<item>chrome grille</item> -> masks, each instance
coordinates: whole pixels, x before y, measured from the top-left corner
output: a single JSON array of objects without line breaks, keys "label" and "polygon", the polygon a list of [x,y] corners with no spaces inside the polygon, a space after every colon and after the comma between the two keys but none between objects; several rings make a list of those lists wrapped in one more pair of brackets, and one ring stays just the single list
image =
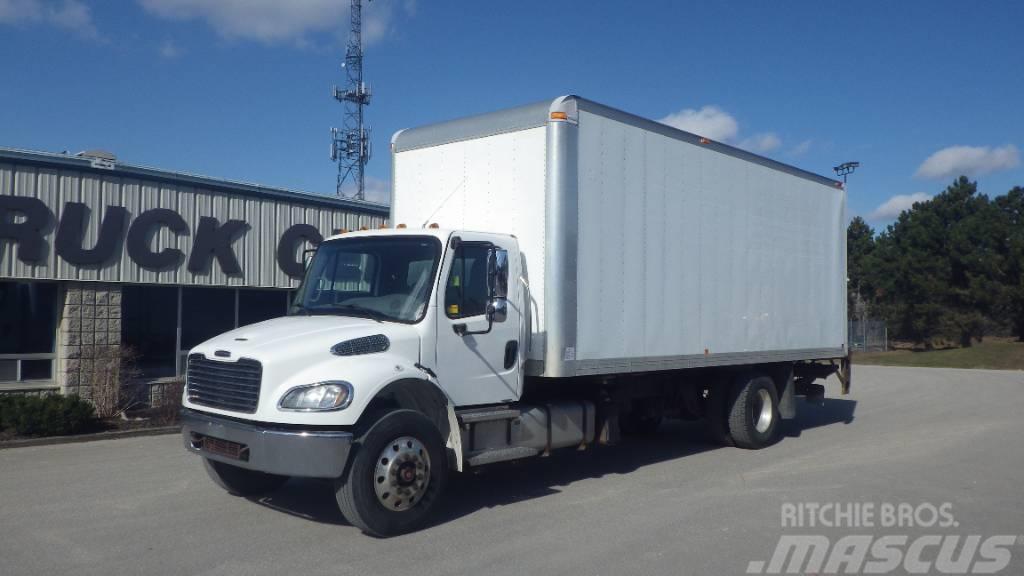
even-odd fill
[{"label": "chrome grille", "polygon": [[259,399],[262,371],[262,365],[254,360],[242,358],[235,362],[223,362],[210,360],[201,354],[193,354],[188,357],[187,378],[188,397],[190,402],[206,406],[244,413],[255,413]]}]

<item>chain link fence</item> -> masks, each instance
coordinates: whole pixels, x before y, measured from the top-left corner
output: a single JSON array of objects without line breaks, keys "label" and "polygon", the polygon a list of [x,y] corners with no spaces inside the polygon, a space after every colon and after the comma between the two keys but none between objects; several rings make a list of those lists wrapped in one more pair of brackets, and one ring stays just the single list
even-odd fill
[{"label": "chain link fence", "polygon": [[885,322],[880,320],[853,320],[849,322],[849,345],[851,350],[856,351],[886,351],[888,347],[887,326]]}]

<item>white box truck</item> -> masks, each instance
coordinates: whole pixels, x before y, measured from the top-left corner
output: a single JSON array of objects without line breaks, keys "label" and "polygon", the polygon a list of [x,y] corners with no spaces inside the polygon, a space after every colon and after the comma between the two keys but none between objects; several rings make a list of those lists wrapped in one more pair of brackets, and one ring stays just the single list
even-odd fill
[{"label": "white box truck", "polygon": [[399,132],[392,139],[393,184],[390,228],[339,233],[318,245],[288,316],[236,329],[204,343],[189,352],[183,414],[185,447],[202,456],[212,479],[231,493],[250,495],[273,490],[291,476],[333,479],[341,513],[365,532],[386,536],[414,529],[438,505],[448,474],[492,463],[617,442],[621,434],[651,431],[665,418],[705,419],[712,436],[723,443],[756,450],[777,440],[780,421],[795,417],[795,396],[821,397],[825,388],[814,382],[837,372],[844,394],[850,383],[846,325],[845,190],[839,182],[574,96]]}]

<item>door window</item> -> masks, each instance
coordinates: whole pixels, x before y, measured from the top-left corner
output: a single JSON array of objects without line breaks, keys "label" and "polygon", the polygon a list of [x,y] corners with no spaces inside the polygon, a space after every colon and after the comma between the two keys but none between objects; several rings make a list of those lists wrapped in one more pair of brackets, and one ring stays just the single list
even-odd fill
[{"label": "door window", "polygon": [[478,243],[462,243],[456,250],[448,280],[445,295],[445,310],[448,317],[453,319],[481,315],[485,313],[486,305],[489,295],[487,284],[487,260],[490,244]]}]

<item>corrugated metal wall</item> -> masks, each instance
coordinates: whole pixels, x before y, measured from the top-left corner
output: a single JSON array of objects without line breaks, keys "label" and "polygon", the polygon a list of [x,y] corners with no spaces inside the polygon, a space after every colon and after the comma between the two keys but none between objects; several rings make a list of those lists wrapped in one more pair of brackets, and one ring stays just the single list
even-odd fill
[{"label": "corrugated metal wall", "polygon": [[[15,242],[0,240],[0,277],[197,285],[271,287],[292,288],[299,283],[283,273],[277,264],[277,249],[282,233],[296,223],[313,224],[325,238],[335,229],[374,228],[385,222],[385,217],[325,205],[303,204],[120,175],[115,170],[109,174],[17,163],[0,163],[0,195],[28,196],[42,200],[57,217],[45,231],[47,258],[46,263],[28,264],[16,258]],[[178,212],[188,224],[189,234],[175,235],[163,227],[151,245],[154,251],[173,246],[186,254],[177,268],[157,271],[143,269],[130,259],[122,238],[117,259],[98,267],[76,267],[57,256],[54,249],[55,229],[66,202],[83,202],[91,208],[82,247],[89,249],[96,244],[101,219],[107,206],[123,206],[128,210],[130,222],[146,209],[167,208]],[[199,221],[202,216],[216,217],[221,224],[230,219],[244,219],[251,227],[232,245],[243,274],[234,276],[224,275],[215,259],[208,274],[195,274],[186,269]]]}]

